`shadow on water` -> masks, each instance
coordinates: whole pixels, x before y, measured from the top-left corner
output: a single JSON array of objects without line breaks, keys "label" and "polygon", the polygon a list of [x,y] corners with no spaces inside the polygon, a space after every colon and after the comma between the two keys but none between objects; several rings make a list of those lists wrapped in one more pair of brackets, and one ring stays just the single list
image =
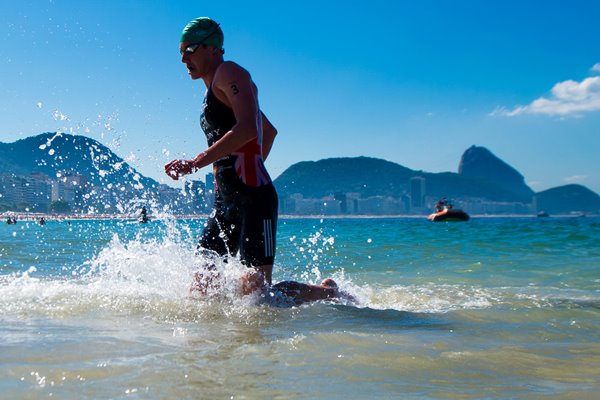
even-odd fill
[{"label": "shadow on water", "polygon": [[421,313],[395,310],[392,309],[380,310],[367,307],[361,308],[345,305],[335,305],[334,308],[343,315],[345,320],[350,324],[370,327],[374,329],[411,329],[415,328],[422,329],[447,329],[451,326],[442,316],[446,314]]},{"label": "shadow on water", "polygon": [[585,300],[563,299],[553,299],[548,302],[555,308],[560,309],[587,309],[595,311],[600,309],[600,301],[594,300]]},{"label": "shadow on water", "polygon": [[[349,305],[331,304],[312,304],[291,310],[291,315],[286,316],[280,315],[280,323],[287,319],[287,323],[296,323],[307,326],[311,326],[314,330],[358,331],[372,333],[388,333],[392,331],[409,330],[448,330],[453,329],[443,314],[421,313],[395,310],[391,309],[380,310],[367,307],[357,307]],[[283,309],[280,313],[286,314]],[[286,317],[292,316],[291,320]]]}]

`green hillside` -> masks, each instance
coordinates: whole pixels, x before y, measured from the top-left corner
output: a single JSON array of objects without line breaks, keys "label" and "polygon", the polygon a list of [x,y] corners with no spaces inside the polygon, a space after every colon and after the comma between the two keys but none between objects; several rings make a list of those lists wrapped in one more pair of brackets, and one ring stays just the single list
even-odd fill
[{"label": "green hillside", "polygon": [[476,197],[498,201],[523,201],[523,197],[497,182],[484,180],[476,177],[464,176],[452,172],[436,173],[430,173],[412,170],[395,163],[375,158],[361,157],[354,158],[333,158],[316,161],[301,162],[293,165],[285,171],[275,180],[275,184],[281,196],[289,196],[295,193],[299,193],[306,197],[313,197],[317,198],[331,195],[337,192],[346,193],[350,192],[359,193],[361,197],[380,196],[388,196],[397,197],[409,192],[410,179],[419,176],[425,178],[427,195],[438,197]]}]

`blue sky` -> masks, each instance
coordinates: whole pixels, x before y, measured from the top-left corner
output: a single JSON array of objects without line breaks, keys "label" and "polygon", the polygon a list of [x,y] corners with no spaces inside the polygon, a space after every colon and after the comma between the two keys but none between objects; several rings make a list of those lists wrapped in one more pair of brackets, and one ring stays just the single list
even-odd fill
[{"label": "blue sky", "polygon": [[204,87],[202,81],[191,81],[178,53],[179,34],[188,21],[199,16],[209,16],[220,22],[225,34],[225,56],[248,69],[258,86],[261,107],[280,132],[267,165],[274,178],[297,161],[361,155],[386,159],[416,170],[432,172],[456,171],[462,153],[473,144],[486,147],[521,172],[530,186],[538,191],[570,183],[581,183],[600,194],[600,23],[600,1],[378,1],[238,1],[216,2],[188,1],[0,1],[0,141],[9,142],[47,131],[61,131],[89,136],[102,141],[141,172],[163,183],[173,183],[162,172],[162,165],[173,158],[192,157],[207,146],[198,122]]}]

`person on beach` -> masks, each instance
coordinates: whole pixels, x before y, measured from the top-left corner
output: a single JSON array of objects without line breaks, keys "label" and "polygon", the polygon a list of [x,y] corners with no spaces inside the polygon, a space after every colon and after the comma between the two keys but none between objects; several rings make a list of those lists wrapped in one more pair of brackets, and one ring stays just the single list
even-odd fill
[{"label": "person on beach", "polygon": [[[179,47],[182,61],[186,66],[192,80],[202,79],[207,89],[200,118],[200,125],[207,138],[208,148],[192,159],[177,159],[165,164],[165,173],[175,180],[212,164],[215,178],[215,198],[213,210],[205,225],[198,244],[198,252],[202,255],[216,254],[222,257],[239,255],[242,262],[251,269],[242,280],[242,291],[245,296],[258,290],[266,292],[272,284],[272,274],[275,252],[278,205],[277,193],[264,164],[273,144],[277,131],[259,108],[257,88],[248,71],[236,63],[224,60],[223,33],[218,23],[207,17],[200,17],[189,22],[182,32]],[[307,285],[294,282],[283,282],[272,288],[302,301],[325,299],[337,296],[337,285],[331,280],[326,280],[320,285]],[[215,282],[215,266],[207,265],[205,269],[197,273],[191,289],[202,292]]]}]

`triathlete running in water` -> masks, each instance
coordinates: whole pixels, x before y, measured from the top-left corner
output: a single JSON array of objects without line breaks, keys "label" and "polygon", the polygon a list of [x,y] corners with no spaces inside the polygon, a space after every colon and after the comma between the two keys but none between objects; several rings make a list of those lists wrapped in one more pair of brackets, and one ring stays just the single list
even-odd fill
[{"label": "triathlete running in water", "polygon": [[[278,205],[277,194],[264,163],[271,149],[277,131],[261,111],[258,104],[257,89],[248,71],[232,61],[223,61],[223,34],[219,24],[209,18],[202,17],[193,20],[184,28],[180,40],[181,60],[186,66],[192,80],[203,79],[207,89],[199,122],[207,138],[208,148],[191,160],[177,159],[165,165],[165,173],[175,180],[184,175],[190,174],[212,163],[215,177],[215,194],[214,209],[205,226],[198,244],[199,253],[207,255],[234,256],[238,253],[242,262],[253,270],[244,277],[242,284],[244,295],[259,290],[267,291],[272,283],[272,272],[275,252]],[[330,278],[319,285],[308,285],[295,282],[282,282],[272,287],[300,301],[307,301],[337,297],[337,285]],[[215,281],[214,267],[207,265],[205,270],[197,273],[192,289],[202,292]]]}]

